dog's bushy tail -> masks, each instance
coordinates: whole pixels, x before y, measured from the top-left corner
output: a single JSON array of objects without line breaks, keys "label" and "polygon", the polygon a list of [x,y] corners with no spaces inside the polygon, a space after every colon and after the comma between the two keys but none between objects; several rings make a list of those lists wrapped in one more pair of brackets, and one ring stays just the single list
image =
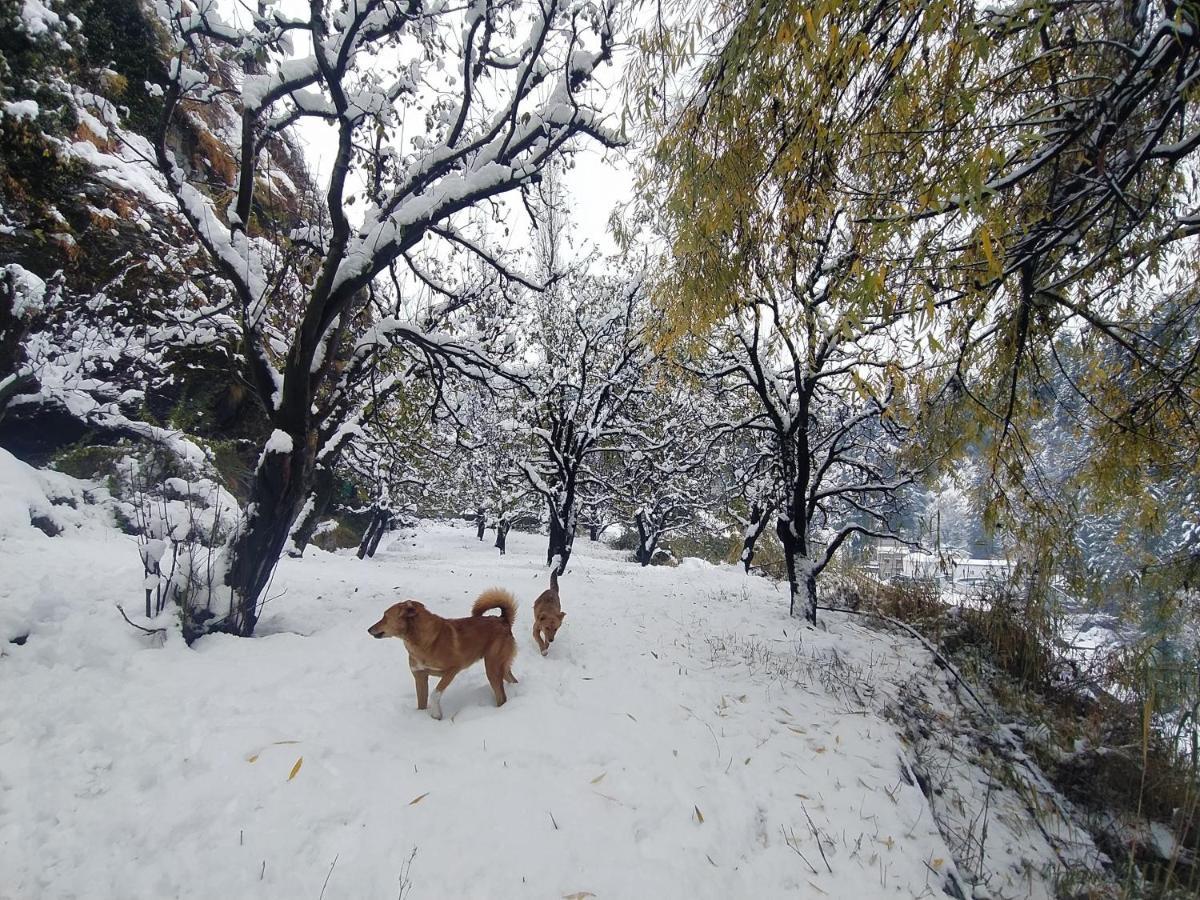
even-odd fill
[{"label": "dog's bushy tail", "polygon": [[507,625],[511,626],[515,620],[517,603],[512,594],[506,590],[499,588],[489,588],[478,597],[472,608],[472,616],[482,616],[487,612],[493,609],[498,609],[500,613],[499,618]]}]

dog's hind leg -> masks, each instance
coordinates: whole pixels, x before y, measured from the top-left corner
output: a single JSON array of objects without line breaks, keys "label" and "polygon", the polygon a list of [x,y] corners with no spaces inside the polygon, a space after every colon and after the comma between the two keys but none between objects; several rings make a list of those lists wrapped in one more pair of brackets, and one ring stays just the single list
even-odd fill
[{"label": "dog's hind leg", "polygon": [[441,706],[441,699],[444,692],[457,674],[457,670],[448,670],[443,674],[438,683],[435,690],[430,699],[429,711],[432,718],[439,720],[443,717]]},{"label": "dog's hind leg", "polygon": [[496,706],[502,706],[507,700],[504,685],[507,664],[505,660],[498,655],[490,655],[485,660],[485,666],[487,677],[492,687],[496,701]]},{"label": "dog's hind leg", "polygon": [[504,680],[510,683],[518,683],[518,680],[512,672],[511,667],[508,667],[505,672]]}]

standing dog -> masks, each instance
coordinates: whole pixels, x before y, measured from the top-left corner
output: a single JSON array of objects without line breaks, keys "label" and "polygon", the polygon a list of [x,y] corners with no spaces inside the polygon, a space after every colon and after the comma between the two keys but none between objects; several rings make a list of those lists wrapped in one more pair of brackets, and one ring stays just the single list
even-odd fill
[{"label": "standing dog", "polygon": [[557,579],[557,569],[551,571],[550,587],[539,596],[534,604],[534,619],[533,636],[538,645],[543,656],[547,655],[550,643],[554,641],[556,633],[561,625],[565,615],[561,608]]},{"label": "standing dog", "polygon": [[[498,706],[506,703],[505,682],[518,683],[510,668],[518,648],[510,630],[516,614],[516,601],[510,593],[497,587],[483,591],[474,604],[469,618],[447,619],[428,611],[422,603],[411,599],[391,606],[377,623],[368,629],[374,638],[401,637],[409,653],[409,664],[415,681],[418,710],[427,708],[434,719],[442,719],[441,700],[443,693],[458,673],[482,659]],[[429,678],[432,674],[440,678],[433,695],[429,697]],[[483,615],[493,609],[499,610],[499,616]]]}]

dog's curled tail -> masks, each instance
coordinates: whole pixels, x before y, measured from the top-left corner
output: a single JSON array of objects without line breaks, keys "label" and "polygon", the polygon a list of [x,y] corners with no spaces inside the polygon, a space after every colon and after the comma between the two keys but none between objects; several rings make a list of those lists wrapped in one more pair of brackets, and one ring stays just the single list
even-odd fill
[{"label": "dog's curled tail", "polygon": [[482,616],[487,612],[493,609],[497,609],[501,612],[499,618],[507,625],[511,626],[515,619],[517,603],[512,594],[506,590],[499,588],[489,588],[478,597],[472,608],[472,616]]}]

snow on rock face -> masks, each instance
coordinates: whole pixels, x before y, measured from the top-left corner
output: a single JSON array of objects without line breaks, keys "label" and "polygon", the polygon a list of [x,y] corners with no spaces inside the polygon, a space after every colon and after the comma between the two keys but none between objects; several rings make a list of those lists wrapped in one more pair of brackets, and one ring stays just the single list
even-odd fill
[{"label": "snow on rock face", "polygon": [[20,120],[29,120],[36,119],[39,114],[39,107],[36,101],[27,99],[13,102],[5,102],[3,105],[4,114]]},{"label": "snow on rock face", "polygon": [[[6,646],[0,674],[0,869],[13,896],[315,897],[344,898],[395,896],[405,870],[415,897],[631,897],[694,898],[824,896],[859,899],[936,896],[954,864],[919,788],[903,778],[905,747],[880,708],[899,699],[898,686],[936,671],[922,648],[830,615],[827,632],[804,628],[786,616],[786,594],[731,567],[686,564],[676,569],[640,569],[599,543],[577,547],[561,591],[567,619],[546,659],[537,654],[528,633],[530,603],[545,586],[544,538],[511,532],[503,559],[477,543],[472,528],[426,524],[391,540],[369,562],[312,549],[304,559],[283,559],[254,641],[213,634],[187,649],[173,632],[163,640],[134,633],[111,609],[113,598],[138,596],[144,575],[136,551],[111,534],[41,541],[58,554],[25,559],[0,541],[0,568],[20,573],[19,589],[55,599],[24,647]],[[516,677],[505,706],[496,709],[481,665],[463,672],[443,695],[443,722],[417,710],[407,655],[399,640],[371,640],[365,630],[400,597],[417,596],[439,615],[464,616],[481,587],[506,585],[518,595]],[[143,852],[136,867],[112,865],[113,837]]]},{"label": "snow on rock face", "polygon": [[21,12],[21,27],[32,38],[51,33],[61,27],[62,19],[46,5],[38,0],[23,0]]},{"label": "snow on rock face", "polygon": [[34,315],[44,309],[47,284],[43,279],[16,263],[10,263],[1,270],[13,287],[13,315],[19,319]]}]

